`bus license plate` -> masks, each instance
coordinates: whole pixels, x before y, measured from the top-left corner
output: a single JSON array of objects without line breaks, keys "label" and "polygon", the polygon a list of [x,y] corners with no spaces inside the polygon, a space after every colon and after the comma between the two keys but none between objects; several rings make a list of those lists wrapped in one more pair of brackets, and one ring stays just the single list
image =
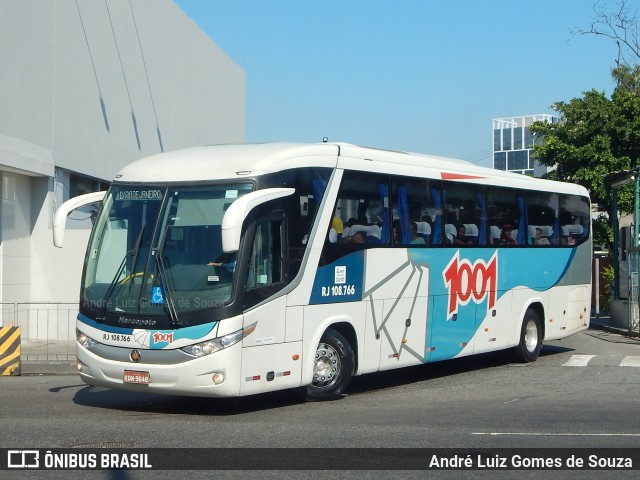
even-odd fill
[{"label": "bus license plate", "polygon": [[150,382],[150,376],[149,372],[143,371],[136,371],[124,370],[124,383],[141,384],[148,385]]}]

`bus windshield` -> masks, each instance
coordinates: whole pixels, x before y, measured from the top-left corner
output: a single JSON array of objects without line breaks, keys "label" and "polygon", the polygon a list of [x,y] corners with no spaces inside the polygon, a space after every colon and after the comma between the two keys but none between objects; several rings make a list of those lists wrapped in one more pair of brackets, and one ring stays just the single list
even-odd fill
[{"label": "bus windshield", "polygon": [[82,288],[82,304],[103,314],[132,315],[161,315],[169,318],[172,323],[177,324],[179,313],[221,307],[228,304],[232,296],[232,283],[235,267],[235,256],[222,254],[221,225],[225,210],[239,197],[253,190],[253,183],[240,184],[174,187],[113,186],[107,194],[90,242]]}]

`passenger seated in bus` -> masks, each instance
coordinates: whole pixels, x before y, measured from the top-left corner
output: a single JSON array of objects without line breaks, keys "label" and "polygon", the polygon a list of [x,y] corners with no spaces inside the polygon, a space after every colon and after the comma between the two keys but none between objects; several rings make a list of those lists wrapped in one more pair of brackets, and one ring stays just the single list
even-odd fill
[{"label": "passenger seated in bus", "polygon": [[342,241],[342,235],[344,228],[343,222],[342,221],[339,217],[334,215],[333,220],[332,218],[331,228],[335,233],[336,237],[336,241],[332,241],[331,243],[334,243]]},{"label": "passenger seated in bus", "polygon": [[398,244],[402,243],[402,236],[401,232],[400,221],[397,219],[392,222],[392,235],[393,243],[397,245]]},{"label": "passenger seated in bus", "polygon": [[357,220],[354,218],[349,218],[347,222],[344,224],[343,228],[342,237],[342,241],[347,242],[348,242],[348,238],[353,234],[352,227],[353,225],[357,224]]},{"label": "passenger seated in bus", "polygon": [[452,245],[457,234],[457,230],[455,225],[453,224],[445,224],[444,229],[444,234],[445,244],[450,245]]},{"label": "passenger seated in bus", "polygon": [[351,236],[355,235],[356,232],[361,232],[366,240],[366,243],[375,244],[380,243],[382,231],[381,227],[375,224],[371,225],[365,224],[359,224],[351,226]]},{"label": "passenger seated in bus", "polygon": [[511,225],[505,224],[502,229],[499,241],[500,246],[512,246],[516,245],[516,241],[512,236],[512,229]]},{"label": "passenger seated in bus", "polygon": [[417,236],[422,237],[427,245],[430,243],[431,229],[431,225],[426,221],[422,221],[418,222],[415,222],[417,226],[417,233],[416,231]]},{"label": "passenger seated in bus", "polygon": [[356,231],[349,239],[349,243],[358,244],[365,244],[366,242],[366,238],[365,234],[361,231]]},{"label": "passenger seated in bus", "polygon": [[578,224],[568,224],[561,227],[563,239],[563,244],[568,245],[575,245],[576,241],[580,239],[584,233],[584,229],[582,225]]},{"label": "passenger seated in bus", "polygon": [[540,228],[536,228],[535,230],[534,245],[541,246],[550,246],[550,242],[549,242],[548,238],[542,235],[542,229]]},{"label": "passenger seated in bus", "polygon": [[499,245],[500,242],[501,230],[497,225],[491,225],[490,227],[489,244],[492,245]]},{"label": "passenger seated in bus", "polygon": [[462,246],[473,245],[473,241],[467,238],[466,233],[466,227],[463,225],[458,225],[456,228],[456,235],[453,239],[453,245]]},{"label": "passenger seated in bus", "polygon": [[410,240],[410,244],[413,245],[424,245],[425,243],[425,239],[420,236],[418,236],[417,231],[418,231],[418,227],[416,222],[411,222],[410,227],[411,236]]},{"label": "passenger seated in bus", "polygon": [[572,233],[570,232],[569,232],[566,238],[565,243],[566,245],[571,246],[575,245],[575,239]]},{"label": "passenger seated in bus", "polygon": [[466,232],[466,239],[470,241],[472,245],[477,245],[478,243],[479,237],[479,231],[477,226],[473,223],[469,223],[467,224],[463,224],[465,228]]}]

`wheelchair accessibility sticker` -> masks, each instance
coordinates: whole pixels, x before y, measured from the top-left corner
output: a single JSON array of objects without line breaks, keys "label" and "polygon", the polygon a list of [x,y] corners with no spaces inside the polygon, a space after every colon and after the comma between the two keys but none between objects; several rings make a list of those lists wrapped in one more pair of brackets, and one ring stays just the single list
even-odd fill
[{"label": "wheelchair accessibility sticker", "polygon": [[151,303],[156,305],[160,304],[164,304],[164,298],[162,288],[159,286],[155,286],[152,288]]}]

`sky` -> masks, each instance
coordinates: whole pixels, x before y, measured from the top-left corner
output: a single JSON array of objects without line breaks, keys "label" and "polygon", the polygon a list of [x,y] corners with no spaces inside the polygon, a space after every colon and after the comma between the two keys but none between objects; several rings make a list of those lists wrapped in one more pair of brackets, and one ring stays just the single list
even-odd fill
[{"label": "sky", "polygon": [[[492,149],[492,119],[553,112],[552,103],[571,100],[592,89],[611,95],[614,85],[610,74],[617,52],[614,42],[601,36],[573,34],[576,29],[588,29],[595,15],[592,0],[174,0],[177,5],[246,73],[246,141],[250,143],[272,141],[320,142],[324,139],[374,147],[454,157],[491,167]],[[615,0],[598,0],[611,12],[617,4]]]}]

